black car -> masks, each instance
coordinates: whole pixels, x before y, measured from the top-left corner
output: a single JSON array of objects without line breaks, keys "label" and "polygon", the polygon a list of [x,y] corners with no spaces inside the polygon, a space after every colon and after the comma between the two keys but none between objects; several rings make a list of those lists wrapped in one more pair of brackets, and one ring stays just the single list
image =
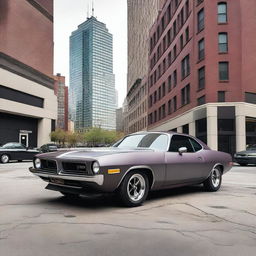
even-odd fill
[{"label": "black car", "polygon": [[31,160],[33,159],[35,155],[39,153],[39,151],[34,149],[29,149],[27,148],[23,145],[19,143],[14,142],[10,142],[0,147],[0,162],[3,163],[7,163],[11,160],[16,160],[20,161],[25,160]]},{"label": "black car", "polygon": [[57,151],[58,149],[58,145],[51,143],[46,144],[42,145],[39,149],[40,153],[44,153]]},{"label": "black car", "polygon": [[245,166],[249,164],[256,164],[256,145],[251,145],[250,147],[249,145],[245,151],[237,152],[234,156],[235,161],[240,165],[243,166]]}]

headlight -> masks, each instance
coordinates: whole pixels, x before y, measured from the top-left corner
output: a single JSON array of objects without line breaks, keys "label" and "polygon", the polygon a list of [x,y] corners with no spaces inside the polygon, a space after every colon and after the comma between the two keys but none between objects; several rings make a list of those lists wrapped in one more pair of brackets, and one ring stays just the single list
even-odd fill
[{"label": "headlight", "polygon": [[41,167],[41,160],[38,158],[37,157],[34,161],[35,168],[40,169]]},{"label": "headlight", "polygon": [[100,166],[98,162],[96,160],[95,162],[93,162],[92,166],[92,170],[96,175],[100,170]]}]

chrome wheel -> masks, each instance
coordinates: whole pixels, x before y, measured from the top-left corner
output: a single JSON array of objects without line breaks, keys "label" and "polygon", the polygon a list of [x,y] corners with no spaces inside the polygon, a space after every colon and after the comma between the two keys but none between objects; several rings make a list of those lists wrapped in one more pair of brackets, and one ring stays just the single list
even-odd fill
[{"label": "chrome wheel", "polygon": [[136,173],[131,176],[127,184],[127,193],[130,199],[135,202],[140,201],[143,197],[145,193],[146,189],[146,183],[144,177],[140,174]]},{"label": "chrome wheel", "polygon": [[4,163],[8,163],[9,161],[9,156],[5,154],[1,156],[1,162]]},{"label": "chrome wheel", "polygon": [[221,179],[221,173],[219,169],[215,168],[216,169],[213,169],[211,176],[212,183],[215,188],[216,188],[220,185]]}]

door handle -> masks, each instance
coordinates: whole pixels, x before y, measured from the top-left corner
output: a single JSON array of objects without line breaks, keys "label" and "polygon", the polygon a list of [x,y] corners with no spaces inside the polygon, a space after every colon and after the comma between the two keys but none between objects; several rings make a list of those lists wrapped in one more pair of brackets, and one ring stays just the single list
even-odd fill
[{"label": "door handle", "polygon": [[203,160],[203,158],[202,157],[198,157],[198,160]]}]

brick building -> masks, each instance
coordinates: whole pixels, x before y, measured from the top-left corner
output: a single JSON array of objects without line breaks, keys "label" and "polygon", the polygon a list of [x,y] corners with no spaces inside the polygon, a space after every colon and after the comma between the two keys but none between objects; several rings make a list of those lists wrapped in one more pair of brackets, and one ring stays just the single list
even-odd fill
[{"label": "brick building", "polygon": [[197,136],[207,143],[211,148],[233,153],[246,148],[246,144],[256,144],[256,74],[254,70],[256,63],[256,39],[254,35],[256,30],[256,1],[252,0],[245,1],[239,0],[235,1],[229,0],[224,1],[214,0],[210,1],[196,0],[167,0],[150,31],[149,73],[148,78],[149,83],[148,108],[148,130],[174,130]]}]

